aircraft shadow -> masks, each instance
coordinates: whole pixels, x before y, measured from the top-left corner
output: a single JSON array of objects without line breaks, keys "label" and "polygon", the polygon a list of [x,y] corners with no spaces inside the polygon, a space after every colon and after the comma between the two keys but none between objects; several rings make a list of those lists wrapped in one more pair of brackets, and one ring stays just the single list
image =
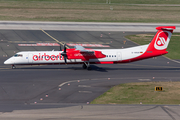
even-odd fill
[{"label": "aircraft shadow", "polygon": [[[51,67],[40,67],[36,66],[38,67],[18,67],[15,69],[30,69],[28,70],[33,69],[39,69],[44,70],[42,69],[56,70],[56,69],[59,70],[86,70],[88,69],[84,69],[81,67],[75,67],[77,66],[73,67],[75,66],[69,67],[70,66],[66,67],[58,67],[60,68],[54,67],[55,68]],[[109,72],[107,70],[101,67],[95,66],[96,65],[91,65],[91,68],[87,71],[96,71],[105,72]]]},{"label": "aircraft shadow", "polygon": [[[107,72],[113,70],[180,70],[180,68],[176,67],[166,67],[168,68],[164,67],[164,68],[160,66],[158,67],[126,67],[122,66],[124,67],[120,66],[119,68],[115,67],[100,67],[95,65],[91,65],[91,69],[87,71],[92,71]],[[45,69],[54,70],[58,69],[56,70],[86,70],[79,66],[75,66],[69,67],[70,66],[60,67],[50,67],[44,66],[40,67],[36,66],[38,67],[19,67],[19,68],[17,67],[16,69],[30,69],[28,70],[33,69],[39,69],[43,70]]]}]

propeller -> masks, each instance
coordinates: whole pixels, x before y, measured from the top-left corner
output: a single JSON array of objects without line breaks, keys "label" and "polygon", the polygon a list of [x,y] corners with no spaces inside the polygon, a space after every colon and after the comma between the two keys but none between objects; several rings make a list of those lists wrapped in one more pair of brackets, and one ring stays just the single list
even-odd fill
[{"label": "propeller", "polygon": [[61,44],[60,45],[60,51],[62,51]]},{"label": "propeller", "polygon": [[64,44],[64,51],[60,54],[64,57],[65,65],[67,63],[67,59],[66,48],[66,44]]}]

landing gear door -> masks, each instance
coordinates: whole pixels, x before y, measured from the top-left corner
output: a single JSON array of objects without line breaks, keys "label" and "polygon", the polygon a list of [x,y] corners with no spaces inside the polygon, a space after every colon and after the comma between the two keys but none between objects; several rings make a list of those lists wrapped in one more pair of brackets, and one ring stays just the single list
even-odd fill
[{"label": "landing gear door", "polygon": [[117,52],[117,60],[121,61],[122,59],[121,52]]},{"label": "landing gear door", "polygon": [[33,55],[31,54],[30,53],[28,59],[29,63],[32,63],[33,62],[32,58],[33,60]]}]

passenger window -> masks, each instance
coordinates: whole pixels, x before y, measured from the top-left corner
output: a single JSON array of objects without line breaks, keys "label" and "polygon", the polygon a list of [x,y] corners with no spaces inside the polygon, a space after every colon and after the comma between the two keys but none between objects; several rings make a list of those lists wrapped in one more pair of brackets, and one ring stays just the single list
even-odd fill
[{"label": "passenger window", "polygon": [[108,56],[111,57],[111,55]]}]

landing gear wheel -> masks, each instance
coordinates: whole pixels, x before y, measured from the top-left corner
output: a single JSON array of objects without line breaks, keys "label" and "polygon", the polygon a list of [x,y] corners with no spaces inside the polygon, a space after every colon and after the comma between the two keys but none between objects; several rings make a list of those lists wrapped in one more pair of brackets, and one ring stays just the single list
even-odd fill
[{"label": "landing gear wheel", "polygon": [[91,68],[89,62],[84,62],[83,67],[83,69],[91,70]]},{"label": "landing gear wheel", "polygon": [[15,65],[12,65],[12,69],[15,69],[16,68]]},{"label": "landing gear wheel", "polygon": [[84,68],[82,69],[87,69],[87,67],[84,63],[82,67]]}]

